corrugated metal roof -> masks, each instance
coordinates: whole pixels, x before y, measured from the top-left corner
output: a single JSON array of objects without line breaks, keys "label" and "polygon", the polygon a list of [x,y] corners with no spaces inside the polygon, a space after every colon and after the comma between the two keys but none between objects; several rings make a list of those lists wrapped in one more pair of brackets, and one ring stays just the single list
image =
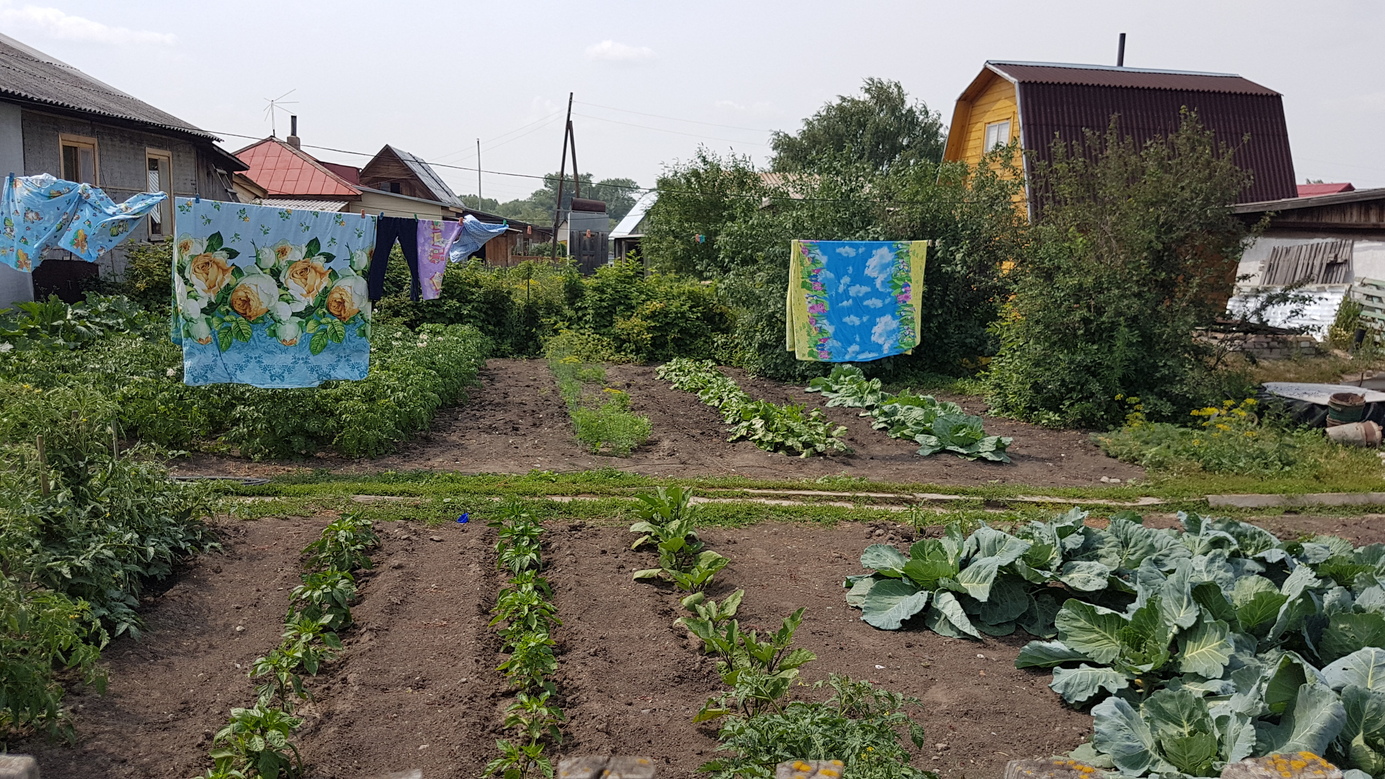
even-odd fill
[{"label": "corrugated metal roof", "polygon": [[360,184],[360,169],[354,166],[349,165],[318,160],[318,163],[327,169],[336,174],[353,186]]},{"label": "corrugated metal roof", "polygon": [[343,201],[339,201],[304,199],[287,199],[263,198],[258,201],[260,205],[276,208],[295,210],[305,210],[335,212],[340,212],[346,207],[347,203]]},{"label": "corrugated metal roof", "polygon": [[273,195],[355,197],[360,191],[326,168],[308,154],[271,136],[237,152],[236,156],[250,167],[245,174]]},{"label": "corrugated metal roof", "polygon": [[1292,197],[1266,201],[1241,203],[1233,208],[1234,212],[1240,214],[1254,214],[1316,208],[1326,206],[1363,203],[1375,201],[1385,202],[1385,188],[1370,188],[1315,196],[1310,198],[1302,197]]},{"label": "corrugated metal roof", "polygon": [[1339,183],[1329,183],[1297,184],[1297,193],[1299,197],[1310,197],[1355,191],[1355,186],[1348,182],[1343,182]]},{"label": "corrugated metal roof", "polygon": [[75,68],[7,36],[0,35],[0,97],[7,96],[78,112],[115,118],[161,129],[174,131],[213,141],[221,140],[215,136],[90,76]]},{"label": "corrugated metal roof", "polygon": [[651,190],[640,197],[625,216],[610,233],[609,238],[623,238],[638,234],[642,235],[642,231],[637,233],[640,223],[658,198],[658,190]]},{"label": "corrugated metal roof", "polygon": [[1279,93],[1234,74],[1149,69],[1058,63],[988,61],[986,65],[1016,83],[1054,84],[1109,87],[1126,87],[1194,92],[1208,92],[1272,96]]},{"label": "corrugated metal roof", "polygon": [[1104,131],[1114,115],[1119,115],[1119,129],[1140,143],[1176,131],[1182,108],[1191,109],[1219,141],[1234,149],[1235,164],[1254,173],[1254,180],[1237,202],[1263,201],[1297,197],[1297,188],[1281,96],[1267,89],[1259,93],[1243,91],[1217,92],[1201,89],[1176,89],[1165,86],[1145,88],[1132,83],[1120,86],[1021,81],[1018,86],[1023,146],[1042,162],[1051,159],[1051,143],[1056,136],[1071,141],[1080,139],[1084,130]]},{"label": "corrugated metal roof", "polygon": [[386,148],[393,152],[415,175],[418,179],[434,196],[437,201],[449,205],[461,207],[462,203],[448,186],[427,162],[409,152],[387,145]]}]

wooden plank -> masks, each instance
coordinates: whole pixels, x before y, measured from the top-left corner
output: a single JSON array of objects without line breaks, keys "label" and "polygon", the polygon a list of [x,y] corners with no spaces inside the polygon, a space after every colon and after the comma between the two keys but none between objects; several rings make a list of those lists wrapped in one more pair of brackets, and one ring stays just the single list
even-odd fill
[{"label": "wooden plank", "polygon": [[618,756],[614,757],[600,756],[581,756],[562,759],[559,764],[558,779],[655,779],[655,765],[651,759],[646,757]]},{"label": "wooden plank", "polygon": [[806,761],[798,760],[780,763],[776,770],[775,779],[840,779],[843,771],[843,762],[838,760],[820,760]]}]

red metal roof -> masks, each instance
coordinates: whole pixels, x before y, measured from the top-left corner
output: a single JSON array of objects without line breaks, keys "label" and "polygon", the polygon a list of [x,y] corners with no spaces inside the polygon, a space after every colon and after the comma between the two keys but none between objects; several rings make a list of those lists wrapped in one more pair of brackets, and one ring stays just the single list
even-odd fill
[{"label": "red metal roof", "polygon": [[1010,62],[988,61],[987,65],[1013,81],[1021,83],[1055,84],[1106,87],[1127,87],[1195,92],[1207,92],[1271,96],[1280,94],[1235,74],[1210,73],[1057,63]]},{"label": "red metal roof", "polygon": [[1340,183],[1327,183],[1301,184],[1297,185],[1297,193],[1299,197],[1310,197],[1354,191],[1355,187],[1350,182],[1344,182]]},{"label": "red metal roof", "polygon": [[323,161],[318,161],[321,165],[342,178],[350,184],[354,186],[360,184],[360,168],[348,165]]},{"label": "red metal roof", "polygon": [[305,197],[353,197],[360,194],[359,190],[306,153],[270,136],[239,151],[235,155],[249,166],[246,175],[266,190],[271,196],[286,195]]}]

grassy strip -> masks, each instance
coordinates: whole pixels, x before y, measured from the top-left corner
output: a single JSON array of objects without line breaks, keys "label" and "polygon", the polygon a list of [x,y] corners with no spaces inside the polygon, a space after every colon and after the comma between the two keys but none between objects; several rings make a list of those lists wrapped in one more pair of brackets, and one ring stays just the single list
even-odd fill
[{"label": "grassy strip", "polygon": [[487,523],[497,531],[497,568],[511,575],[508,586],[498,593],[490,624],[497,627],[507,659],[498,667],[515,691],[515,701],[505,710],[504,729],[514,735],[516,740],[498,739],[495,745],[500,754],[486,765],[481,776],[524,777],[535,776],[540,772],[550,777],[554,774],[551,760],[543,754],[546,747],[562,743],[561,724],[566,720],[562,709],[552,700],[557,692],[552,678],[557,674],[556,642],[551,637],[552,628],[560,626],[548,581],[539,574],[542,569],[541,536],[545,529],[520,501],[508,501],[497,509],[495,519]]},{"label": "grassy strip", "polygon": [[651,431],[649,419],[630,411],[628,393],[607,386],[604,368],[599,364],[585,362],[564,345],[567,341],[554,339],[547,353],[547,362],[554,375],[574,426],[577,439],[594,453],[606,452],[624,457],[647,440]]},{"label": "grassy strip", "polygon": [[204,779],[240,779],[251,777],[301,777],[305,767],[291,737],[303,722],[292,714],[298,702],[311,697],[304,687],[302,674],[316,675],[321,665],[334,659],[343,646],[336,632],[352,625],[350,607],[356,598],[354,571],[374,566],[367,552],[379,544],[369,519],[347,514],[328,525],[319,538],[302,551],[309,565],[302,584],[292,592],[281,645],[253,663],[249,676],[259,682],[256,687],[257,699],[253,708],[232,708],[228,725],[215,734],[210,756],[214,764]]},{"label": "grassy strip", "polygon": [[1091,500],[1132,501],[1148,496],[1171,502],[1172,507],[1204,506],[1207,494],[1294,494],[1385,491],[1380,469],[1374,467],[1368,472],[1338,473],[1339,478],[1321,481],[1291,473],[1275,478],[1202,474],[1160,476],[1137,484],[1090,487],[1048,487],[1018,484],[993,484],[969,486],[880,481],[841,476],[812,479],[760,479],[737,476],[664,478],[606,469],[572,472],[532,471],[526,474],[464,474],[428,471],[386,472],[366,476],[308,469],[279,476],[264,485],[222,484],[221,489],[233,495],[291,497],[362,494],[406,496],[450,495],[459,492],[499,495],[629,495],[661,486],[686,485],[732,497],[752,495],[747,490],[788,490],[814,492],[876,492],[902,495],[929,494],[965,497],[981,502],[1004,505],[1016,497],[1046,496],[1061,504]]}]

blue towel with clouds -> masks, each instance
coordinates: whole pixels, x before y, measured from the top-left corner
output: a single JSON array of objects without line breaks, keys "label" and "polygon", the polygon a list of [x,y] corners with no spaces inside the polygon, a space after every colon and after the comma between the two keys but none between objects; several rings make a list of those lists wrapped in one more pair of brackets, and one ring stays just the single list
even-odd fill
[{"label": "blue towel with clouds", "polygon": [[907,352],[917,346],[927,242],[855,241],[798,241],[792,243],[786,307],[786,346],[799,360],[833,362],[864,362]]}]

